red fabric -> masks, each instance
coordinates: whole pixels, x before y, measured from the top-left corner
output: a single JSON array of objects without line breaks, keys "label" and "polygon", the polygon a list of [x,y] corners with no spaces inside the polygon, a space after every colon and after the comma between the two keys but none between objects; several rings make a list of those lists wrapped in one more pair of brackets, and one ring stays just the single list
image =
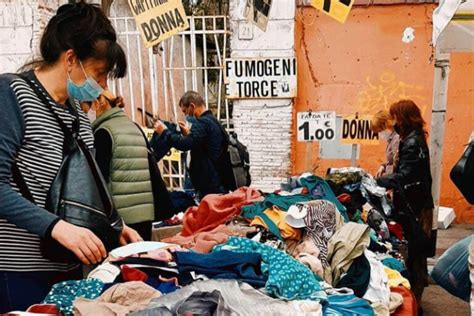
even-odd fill
[{"label": "red fabric", "polygon": [[397,239],[402,240],[403,240],[403,229],[401,225],[400,224],[393,221],[390,221],[388,224],[389,231],[391,235],[394,235]]},{"label": "red fabric", "polygon": [[199,232],[207,232],[226,222],[227,220],[236,215],[240,214],[242,205],[243,206],[263,200],[262,199],[261,195],[258,191],[251,188],[243,187],[231,193],[223,195],[217,194],[210,194],[204,197],[199,206],[195,206],[188,208],[184,215],[183,222],[182,236],[189,236]]},{"label": "red fabric", "polygon": [[183,236],[179,234],[175,236],[164,239],[162,241],[167,243],[180,245],[184,248],[189,249],[202,253],[209,253],[215,245],[225,243],[228,239],[229,236],[240,235],[231,231],[228,227],[224,225],[220,225],[209,232],[202,232],[196,233],[190,236]]},{"label": "red fabric", "polygon": [[390,315],[401,316],[417,316],[418,314],[418,308],[415,296],[414,295],[410,290],[402,286],[398,286],[400,287],[394,287],[390,288],[391,292],[395,292],[401,294],[403,297],[403,304],[392,314]]},{"label": "red fabric", "polygon": [[147,274],[137,269],[129,267],[125,265],[121,267],[121,272],[123,280],[127,282],[130,281],[139,281],[146,282],[148,278]]},{"label": "red fabric", "polygon": [[349,195],[350,194],[344,193],[342,194],[338,196],[337,195],[337,200],[338,198],[339,202],[344,203],[349,203],[351,200],[351,196]]}]

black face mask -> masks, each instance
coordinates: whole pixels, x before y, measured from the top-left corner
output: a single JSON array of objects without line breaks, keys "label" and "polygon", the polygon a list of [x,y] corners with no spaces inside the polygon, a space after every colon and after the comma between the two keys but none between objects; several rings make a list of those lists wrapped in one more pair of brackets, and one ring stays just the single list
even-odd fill
[{"label": "black face mask", "polygon": [[399,134],[400,134],[401,131],[399,125],[397,124],[396,123],[393,127],[396,133]]}]

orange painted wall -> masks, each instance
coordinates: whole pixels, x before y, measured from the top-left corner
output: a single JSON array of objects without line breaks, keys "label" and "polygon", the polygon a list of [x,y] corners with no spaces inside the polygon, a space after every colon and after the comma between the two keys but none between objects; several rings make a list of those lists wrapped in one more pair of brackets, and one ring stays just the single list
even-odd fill
[{"label": "orange painted wall", "polygon": [[[431,50],[430,43],[432,31],[431,17],[435,5],[398,5],[358,6],[353,8],[345,24],[341,24],[310,7],[297,8],[295,47],[298,60],[298,96],[296,100],[294,118],[297,112],[331,110],[341,115],[358,113],[371,115],[380,109],[388,108],[392,102],[405,98],[413,99],[421,108],[430,130],[434,67],[430,62]],[[449,171],[461,154],[470,134],[474,129],[474,53],[457,53],[451,55],[451,70],[449,84],[446,132],[443,156],[443,170],[441,192],[441,205],[454,207],[457,215],[457,222],[474,223],[474,208],[465,201],[449,179]],[[328,167],[350,166],[350,160],[323,160],[318,157],[318,143],[308,143],[296,142],[296,126],[292,151],[292,167],[295,174],[311,169],[317,174],[324,175]],[[374,174],[384,157],[385,143],[375,146],[362,146],[358,163],[363,168]],[[415,29],[415,40],[407,45],[402,42],[402,36],[406,26]]]}]

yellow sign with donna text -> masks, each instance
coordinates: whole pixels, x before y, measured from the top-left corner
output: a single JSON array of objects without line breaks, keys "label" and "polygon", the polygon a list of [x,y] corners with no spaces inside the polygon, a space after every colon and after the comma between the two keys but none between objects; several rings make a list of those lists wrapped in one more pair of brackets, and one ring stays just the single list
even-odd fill
[{"label": "yellow sign with donna text", "polygon": [[362,116],[356,115],[350,115],[343,118],[341,138],[341,143],[350,144],[379,145],[379,137],[378,133],[374,133],[371,129],[371,122],[372,116],[366,115]]},{"label": "yellow sign with donna text", "polygon": [[189,27],[185,11],[181,0],[127,0],[135,19],[137,27],[142,35],[143,40],[147,48],[156,45],[162,41],[188,28]]},{"label": "yellow sign with donna text", "polygon": [[354,2],[354,0],[311,0],[311,5],[321,11],[325,13],[341,23],[345,23]]}]

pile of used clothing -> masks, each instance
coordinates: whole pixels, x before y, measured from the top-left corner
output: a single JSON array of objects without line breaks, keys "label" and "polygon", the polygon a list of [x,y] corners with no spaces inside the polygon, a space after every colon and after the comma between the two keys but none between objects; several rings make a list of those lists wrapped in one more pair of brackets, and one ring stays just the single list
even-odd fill
[{"label": "pile of used clothing", "polygon": [[55,285],[43,303],[54,304],[65,314],[90,315],[264,315],[396,315],[417,314],[416,302],[410,290],[403,258],[405,243],[401,226],[390,219],[392,208],[384,188],[377,187],[374,178],[359,168],[330,169],[325,179],[309,174],[293,177],[276,192],[265,194],[251,188],[242,188],[225,195],[208,195],[196,206],[190,207],[184,214],[182,231],[175,236],[156,242],[135,243],[112,251],[107,261],[92,271],[85,280],[63,282]]}]

